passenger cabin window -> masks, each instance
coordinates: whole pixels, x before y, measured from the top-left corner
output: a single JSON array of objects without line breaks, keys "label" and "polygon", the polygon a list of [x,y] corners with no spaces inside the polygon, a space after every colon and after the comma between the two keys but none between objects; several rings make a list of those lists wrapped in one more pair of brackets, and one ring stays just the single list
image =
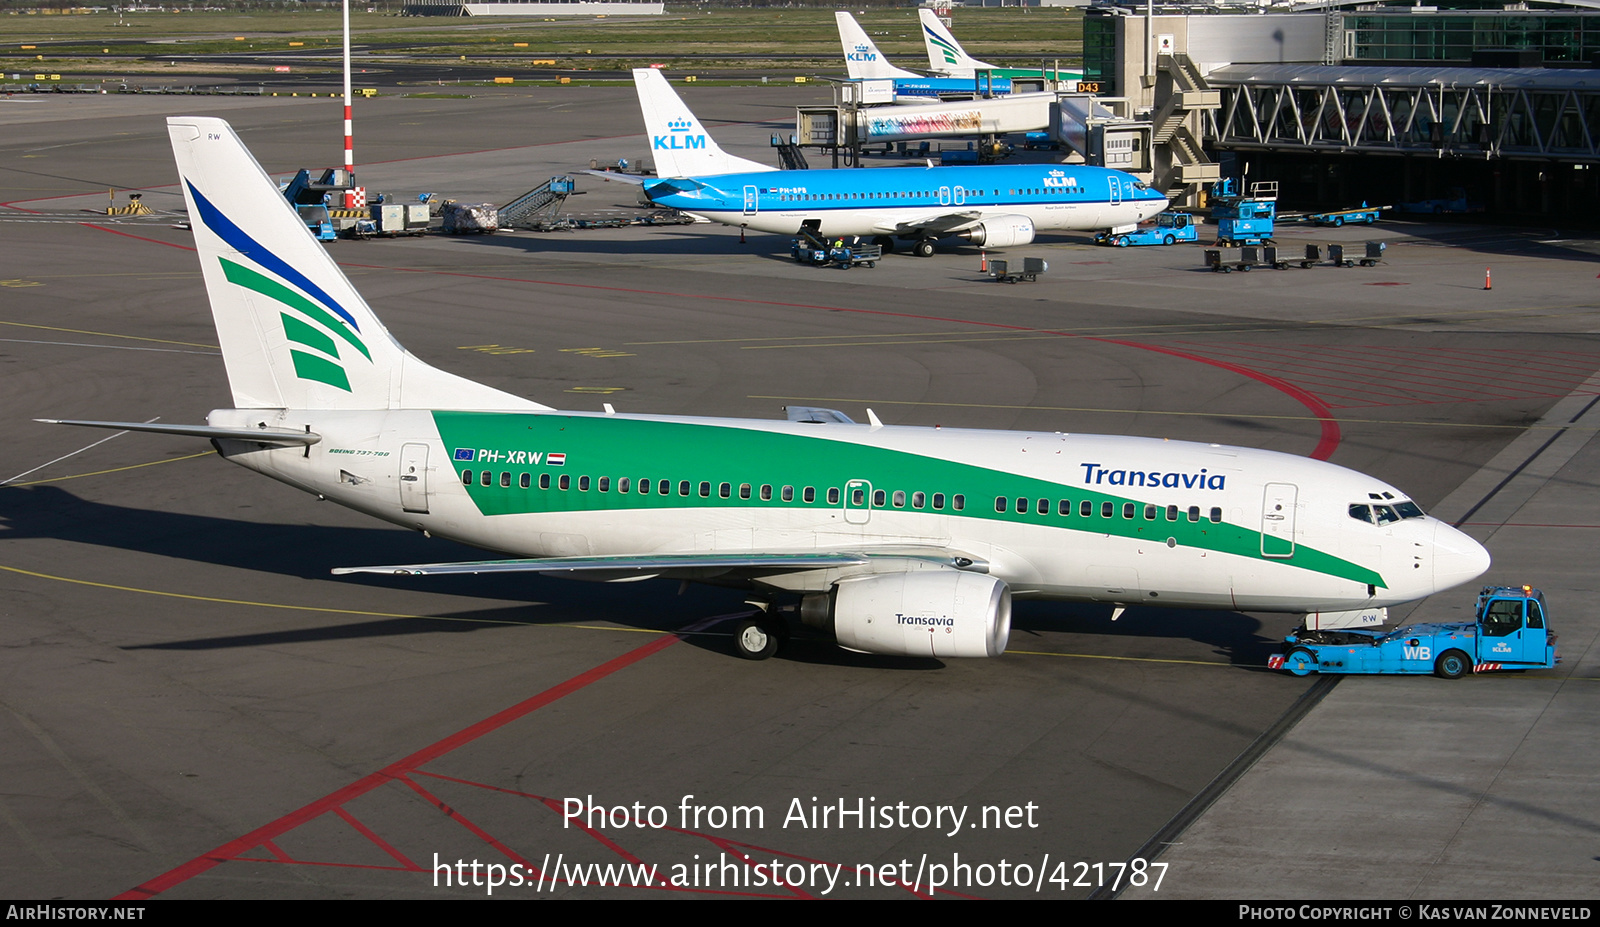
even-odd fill
[{"label": "passenger cabin window", "polygon": [[490,471],[486,470],[481,473],[480,485],[487,487],[491,485],[492,475]]},{"label": "passenger cabin window", "polygon": [[547,490],[551,487],[551,478],[548,473],[540,474],[539,483],[539,489]]},{"label": "passenger cabin window", "polygon": [[579,477],[578,482],[579,491],[587,492],[590,487],[591,480],[589,476],[585,475]]},{"label": "passenger cabin window", "polygon": [[531,473],[523,472],[519,478],[519,486],[523,489],[529,489],[531,486]]},{"label": "passenger cabin window", "polygon": [[469,470],[464,470],[462,474],[462,481],[464,485],[471,485],[474,477],[473,471]]},{"label": "passenger cabin window", "polygon": [[569,475],[561,475],[558,480],[558,486],[560,490],[567,491],[570,487],[571,483],[571,479]]},{"label": "passenger cabin window", "polygon": [[509,488],[511,484],[511,474],[508,472],[502,472],[500,476],[500,486],[503,488]]}]

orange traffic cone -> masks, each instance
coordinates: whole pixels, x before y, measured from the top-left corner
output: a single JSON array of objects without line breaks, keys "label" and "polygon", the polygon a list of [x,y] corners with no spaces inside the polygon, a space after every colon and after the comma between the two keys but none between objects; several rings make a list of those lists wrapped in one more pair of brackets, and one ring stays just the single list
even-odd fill
[{"label": "orange traffic cone", "polygon": [[986,251],[981,250],[980,253],[981,258],[980,263],[980,273],[987,273],[988,269]]},{"label": "orange traffic cone", "polygon": [[1485,276],[1485,281],[1483,289],[1487,291],[1492,289],[1492,280],[1490,268],[1486,267]]}]

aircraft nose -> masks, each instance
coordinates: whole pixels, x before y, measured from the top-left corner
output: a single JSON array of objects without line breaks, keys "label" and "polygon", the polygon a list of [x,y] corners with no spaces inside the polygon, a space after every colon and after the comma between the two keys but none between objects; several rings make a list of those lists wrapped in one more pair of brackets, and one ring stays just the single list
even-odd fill
[{"label": "aircraft nose", "polygon": [[1490,555],[1485,548],[1471,537],[1451,526],[1441,522],[1436,525],[1434,536],[1434,589],[1439,591],[1472,581],[1487,571],[1491,563]]}]

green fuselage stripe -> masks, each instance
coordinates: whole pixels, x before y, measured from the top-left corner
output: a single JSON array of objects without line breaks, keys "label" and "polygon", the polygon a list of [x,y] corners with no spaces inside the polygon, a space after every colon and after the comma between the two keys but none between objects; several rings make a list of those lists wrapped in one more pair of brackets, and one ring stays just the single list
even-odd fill
[{"label": "green fuselage stripe", "polygon": [[[490,516],[528,513],[770,507],[838,509],[826,502],[829,487],[844,491],[848,482],[863,479],[892,499],[897,491],[905,493],[905,506],[871,506],[877,510],[910,511],[913,492],[925,494],[923,512],[1157,541],[1285,564],[1387,589],[1380,575],[1370,569],[1298,543],[1291,557],[1261,557],[1262,533],[1244,526],[1207,520],[1207,492],[1197,491],[1193,501],[1201,504],[1201,520],[1166,521],[1164,506],[1155,520],[1145,520],[1145,500],[928,456],[819,437],[695,423],[614,418],[439,411],[432,414],[459,481],[466,470],[474,476],[465,488],[479,511]],[[1072,500],[1072,515],[1057,515],[1057,499]],[[945,508],[935,513],[929,501],[935,493],[945,494]],[[781,501],[782,486],[794,486],[794,501]],[[803,502],[804,487],[816,487],[816,502]],[[1013,511],[1018,497],[1029,499],[1029,512]],[[1121,518],[1124,503],[1137,506],[1133,519]],[[1037,514],[1038,499],[1050,499],[1049,514]],[[997,496],[1008,498],[1007,512],[994,511]],[[954,512],[951,497],[965,495],[964,509]],[[1078,505],[1090,501],[1093,515],[1079,516]],[[1099,516],[1105,502],[1114,504],[1114,517]],[[648,495],[636,491],[639,480],[652,482]],[[598,491],[600,476],[610,477],[610,491]],[[631,481],[629,493],[617,492],[618,479]],[[761,485],[773,487],[771,500],[760,499]],[[753,486],[750,499],[739,497],[742,483]],[[671,482],[668,496],[656,491],[662,479]],[[519,488],[522,473],[529,473],[532,488]],[[538,478],[548,473],[551,487],[541,491]],[[720,496],[721,483],[732,484],[730,498]],[[562,465],[551,465],[550,454],[565,454]],[[679,483],[690,482],[690,496],[679,495]],[[558,489],[561,476],[570,476],[570,489]],[[500,486],[500,473],[510,473],[510,487]],[[588,491],[579,491],[579,477],[589,477]],[[489,486],[480,485],[484,470],[492,472]],[[701,496],[701,483],[709,483],[709,496]]]}]

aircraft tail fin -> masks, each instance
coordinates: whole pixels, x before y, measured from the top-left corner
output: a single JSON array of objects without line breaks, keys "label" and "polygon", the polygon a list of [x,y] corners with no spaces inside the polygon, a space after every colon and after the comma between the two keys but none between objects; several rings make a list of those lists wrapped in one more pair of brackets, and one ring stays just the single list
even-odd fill
[{"label": "aircraft tail fin", "polygon": [[854,80],[873,79],[916,78],[922,76],[891,65],[875,44],[850,13],[839,10],[835,16],[845,59],[848,77]]},{"label": "aircraft tail fin", "polygon": [[225,120],[206,117],[170,117],[167,124],[236,408],[361,409],[437,408],[471,410],[543,409],[547,407],[434,368],[408,353],[385,328]]},{"label": "aircraft tail fin", "polygon": [[689,177],[777,170],[770,166],[731,155],[721,149],[657,69],[643,68],[632,71],[658,176],[662,178]]},{"label": "aircraft tail fin", "polygon": [[919,16],[931,71],[955,77],[969,77],[975,70],[994,69],[994,65],[974,59],[968,54],[932,10],[924,7],[919,9]]}]

